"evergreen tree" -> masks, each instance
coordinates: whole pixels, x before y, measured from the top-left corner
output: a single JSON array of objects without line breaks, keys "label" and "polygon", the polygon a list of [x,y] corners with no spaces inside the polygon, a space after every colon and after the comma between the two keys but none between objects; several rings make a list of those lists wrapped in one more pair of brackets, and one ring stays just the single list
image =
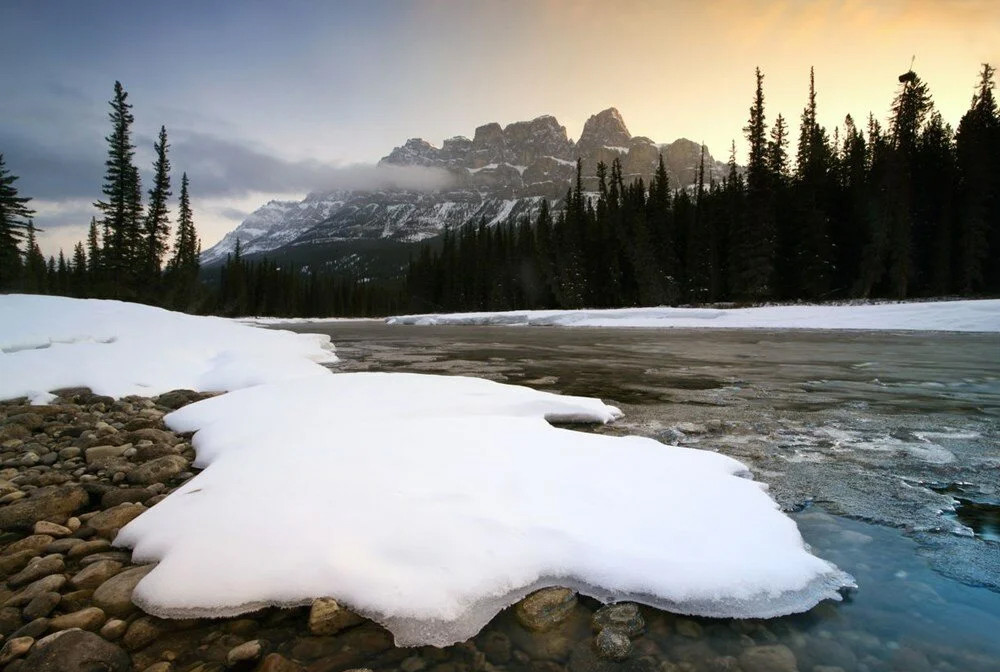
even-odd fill
[{"label": "evergreen tree", "polygon": [[92,218],[89,226],[87,240],[87,268],[93,284],[95,285],[102,271],[101,258],[101,248],[96,219]]},{"label": "evergreen tree", "polygon": [[958,208],[956,244],[956,289],[963,292],[981,291],[988,286],[994,291],[1000,290],[1000,276],[994,262],[987,270],[987,261],[1000,255],[1000,149],[1000,115],[994,93],[994,67],[984,63],[979,80],[969,109],[959,123],[956,140],[958,180]]},{"label": "evergreen tree", "polygon": [[748,125],[744,129],[749,145],[746,186],[746,215],[734,241],[738,248],[735,291],[737,296],[752,300],[760,300],[771,296],[773,289],[775,241],[775,225],[773,195],[774,178],[769,166],[767,153],[768,145],[764,105],[763,82],[764,76],[758,67],[755,72],[756,82],[754,102],[750,109]]},{"label": "evergreen tree", "polygon": [[103,241],[101,261],[109,282],[112,296],[121,297],[127,293],[139,235],[139,217],[141,213],[141,188],[138,171],[133,163],[135,149],[131,139],[131,128],[134,118],[131,112],[132,105],[126,102],[128,95],[120,83],[116,81],[109,116],[113,128],[111,134],[105,138],[108,143],[108,157],[106,161],[105,182],[102,191],[107,200],[99,200],[94,204],[102,212]]},{"label": "evergreen tree", "polygon": [[169,224],[167,208],[167,201],[170,195],[170,163],[167,157],[168,144],[165,127],[161,126],[158,139],[154,146],[156,158],[153,165],[154,170],[153,187],[148,191],[149,198],[143,233],[142,275],[147,286],[158,284],[163,256],[167,248],[166,241],[169,231]]},{"label": "evergreen tree", "polygon": [[47,268],[45,259],[37,242],[35,234],[37,230],[29,219],[27,226],[24,279],[22,285],[25,292],[32,293],[42,293],[46,291]]},{"label": "evergreen tree", "polygon": [[26,205],[32,198],[20,196],[14,182],[19,178],[8,171],[5,167],[2,153],[0,156],[0,290],[11,288],[20,277],[22,265],[19,245],[29,227],[31,216],[35,213]]}]

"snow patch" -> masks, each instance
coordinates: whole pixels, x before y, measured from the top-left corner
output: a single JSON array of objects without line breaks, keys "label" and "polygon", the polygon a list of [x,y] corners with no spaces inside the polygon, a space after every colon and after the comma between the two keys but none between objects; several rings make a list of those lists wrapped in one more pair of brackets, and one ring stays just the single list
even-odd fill
[{"label": "snow patch", "polygon": [[[387,318],[388,324],[441,325],[494,325],[523,326],[689,328],[827,329],[880,330],[919,330],[973,332],[1000,332],[1000,300],[968,300],[887,304],[782,306],[736,309],[650,307],[643,308],[579,310],[550,310],[407,315]],[[494,222],[502,220],[499,214]]]},{"label": "snow patch", "polygon": [[346,373],[249,388],[190,405],[165,418],[175,432],[195,431],[196,465],[208,468],[122,530],[115,544],[133,546],[135,560],[160,562],[135,590],[134,601],[153,615],[180,618],[239,614],[268,604],[295,605],[329,594],[392,630],[398,645],[446,645],[475,635],[497,612],[542,585],[568,585],[604,600],[631,599],[685,613],[713,616],[768,617],[807,609],[853,582],[846,574],[808,552],[797,529],[738,461],[715,453],[663,445],[651,439],[610,437],[555,428],[546,421],[608,422],[621,412],[594,399],[564,396],[473,378],[394,373]]}]

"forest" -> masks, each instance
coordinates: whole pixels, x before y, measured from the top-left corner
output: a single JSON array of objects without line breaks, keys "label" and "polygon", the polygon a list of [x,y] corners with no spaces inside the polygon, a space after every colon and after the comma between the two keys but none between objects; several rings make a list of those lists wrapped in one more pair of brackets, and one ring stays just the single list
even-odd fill
[{"label": "forest", "polygon": [[545,202],[535,220],[490,227],[483,222],[445,233],[439,251],[427,245],[409,267],[406,293],[411,311],[499,310],[535,308],[615,307],[733,302],[742,303],[994,295],[1000,292],[1000,247],[1000,119],[994,94],[994,68],[984,64],[969,109],[955,130],[935,111],[929,87],[912,71],[902,74],[886,128],[870,115],[863,129],[849,116],[832,134],[817,123],[817,94],[811,72],[807,102],[801,115],[795,155],[790,155],[791,129],[781,114],[767,125],[762,72],[756,70],[756,90],[744,131],[749,149],[745,171],[736,165],[734,144],[725,178],[705,180],[703,151],[698,183],[687,189],[672,189],[662,161],[649,183],[625,180],[619,161],[596,165],[597,193],[582,190],[584,168],[578,161],[576,181],[555,216]]},{"label": "forest", "polygon": [[812,71],[793,156],[792,129],[780,113],[770,125],[765,114],[764,75],[756,70],[756,87],[744,132],[748,147],[747,166],[737,166],[734,141],[725,177],[705,176],[704,150],[696,184],[674,189],[662,160],[649,182],[624,176],[620,160],[594,166],[597,192],[582,188],[589,169],[578,161],[575,183],[560,202],[541,201],[536,218],[493,225],[473,221],[422,246],[401,279],[378,280],[279,266],[266,258],[244,259],[239,245],[208,283],[199,265],[200,246],[191,209],[187,174],[182,176],[173,245],[168,244],[171,188],[167,133],[163,126],[154,147],[153,182],[144,199],[131,138],[132,112],[123,86],[115,82],[104,184],[86,240],[76,244],[71,255],[42,256],[27,196],[20,195],[0,153],[0,290],[138,301],[190,312],[232,315],[317,316],[374,316],[400,312],[642,306],[918,298],[1000,295],[1000,205],[1000,114],[994,94],[994,68],[984,63],[967,110],[955,130],[936,112],[928,86],[912,70],[901,76],[885,127],[871,114],[862,127],[850,116],[831,133],[817,122],[817,95]]}]

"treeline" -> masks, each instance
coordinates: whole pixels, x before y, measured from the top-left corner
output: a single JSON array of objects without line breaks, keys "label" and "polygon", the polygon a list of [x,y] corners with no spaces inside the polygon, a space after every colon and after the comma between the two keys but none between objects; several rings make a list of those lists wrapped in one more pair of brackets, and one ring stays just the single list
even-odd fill
[{"label": "treeline", "polygon": [[101,219],[92,217],[86,242],[77,242],[69,259],[61,249],[57,260],[53,255],[46,261],[38,246],[28,197],[20,196],[13,184],[18,178],[7,171],[0,156],[0,290],[137,301],[192,311],[206,308],[210,300],[198,279],[200,247],[190,205],[188,177],[182,174],[176,229],[172,246],[167,243],[170,233],[168,202],[172,194],[166,129],[162,125],[154,147],[153,182],[144,205],[139,169],[134,164],[135,146],[132,142],[132,107],[120,82],[115,82],[110,117],[112,131],[106,138],[108,148],[102,198],[94,202]]},{"label": "treeline", "polygon": [[807,102],[800,119],[796,154],[789,156],[790,129],[780,114],[769,129],[766,123],[762,73],[756,72],[757,85],[745,132],[750,155],[745,171],[737,170],[734,144],[726,177],[705,179],[704,151],[696,185],[691,189],[672,190],[662,160],[648,185],[640,179],[626,185],[619,161],[596,166],[597,193],[583,192],[580,162],[575,185],[565,196],[563,209],[553,219],[546,201],[535,220],[488,227],[485,222],[446,232],[439,252],[426,245],[410,266],[407,278],[408,310],[422,311],[605,307],[736,301],[745,302],[1000,294],[1000,124],[994,93],[994,68],[984,65],[969,108],[955,132],[934,109],[928,86],[912,71],[902,75],[885,129],[870,115],[864,130],[849,116],[831,136],[817,121],[817,99],[812,73]]},{"label": "treeline", "polygon": [[0,290],[90,298],[109,298],[141,302],[189,312],[229,315],[320,316],[332,315],[359,316],[385,315],[401,306],[401,283],[374,283],[335,274],[310,273],[297,268],[281,268],[267,259],[252,261],[242,258],[239,242],[220,272],[218,282],[203,282],[200,273],[200,246],[191,209],[187,174],[182,175],[173,245],[168,247],[170,228],[168,201],[172,197],[166,128],[162,126],[154,146],[153,181],[144,205],[140,176],[134,161],[135,147],[131,139],[134,119],[126,90],[116,81],[109,117],[111,122],[102,199],[94,203],[101,215],[91,219],[87,240],[76,244],[69,258],[61,249],[58,256],[43,257],[37,239],[29,197],[20,195],[14,183],[18,178],[7,170],[0,153]]},{"label": "treeline", "polygon": [[365,317],[383,316],[395,313],[404,305],[401,282],[373,281],[340,274],[311,272],[306,269],[279,266],[266,258],[251,261],[243,258],[241,242],[237,239],[234,252],[220,269],[219,285],[214,304],[216,314],[231,316],[262,315],[281,317],[315,317],[338,316]]}]

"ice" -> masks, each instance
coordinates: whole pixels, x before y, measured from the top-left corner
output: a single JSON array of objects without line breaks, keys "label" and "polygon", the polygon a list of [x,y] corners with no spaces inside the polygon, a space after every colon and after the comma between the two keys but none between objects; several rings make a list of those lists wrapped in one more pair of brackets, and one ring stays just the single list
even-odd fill
[{"label": "ice", "polygon": [[621,413],[595,399],[564,396],[473,378],[394,373],[346,373],[245,389],[187,406],[165,418],[174,431],[196,431],[193,441],[203,472],[123,529],[115,543],[134,546],[134,559],[161,563],[139,584],[134,600],[148,612],[163,617],[234,615],[270,604],[302,604],[317,596],[332,596],[390,628],[400,645],[444,645],[471,637],[501,609],[541,585],[567,585],[604,600],[632,599],[680,612],[710,616],[765,617],[805,610],[852,582],[849,576],[808,552],[793,522],[783,515],[742,463],[715,453],[668,446],[640,437],[614,437],[556,428],[546,421],[608,422]]},{"label": "ice", "polygon": [[50,390],[87,385],[97,393],[118,397],[134,394],[151,396],[175,389],[223,391],[261,383],[328,374],[322,363],[337,361],[328,336],[295,334],[285,331],[258,329],[221,318],[192,316],[143,305],[113,301],[75,299],[49,296],[0,295],[0,400],[26,395],[35,403],[46,403]]},{"label": "ice", "polygon": [[661,307],[588,310],[550,310],[410,315],[389,317],[388,324],[441,325],[564,326],[569,327],[689,327],[791,329],[916,330],[983,332],[1000,332],[1000,300],[980,300],[842,305],[775,306],[738,309],[692,308],[673,308]]}]

